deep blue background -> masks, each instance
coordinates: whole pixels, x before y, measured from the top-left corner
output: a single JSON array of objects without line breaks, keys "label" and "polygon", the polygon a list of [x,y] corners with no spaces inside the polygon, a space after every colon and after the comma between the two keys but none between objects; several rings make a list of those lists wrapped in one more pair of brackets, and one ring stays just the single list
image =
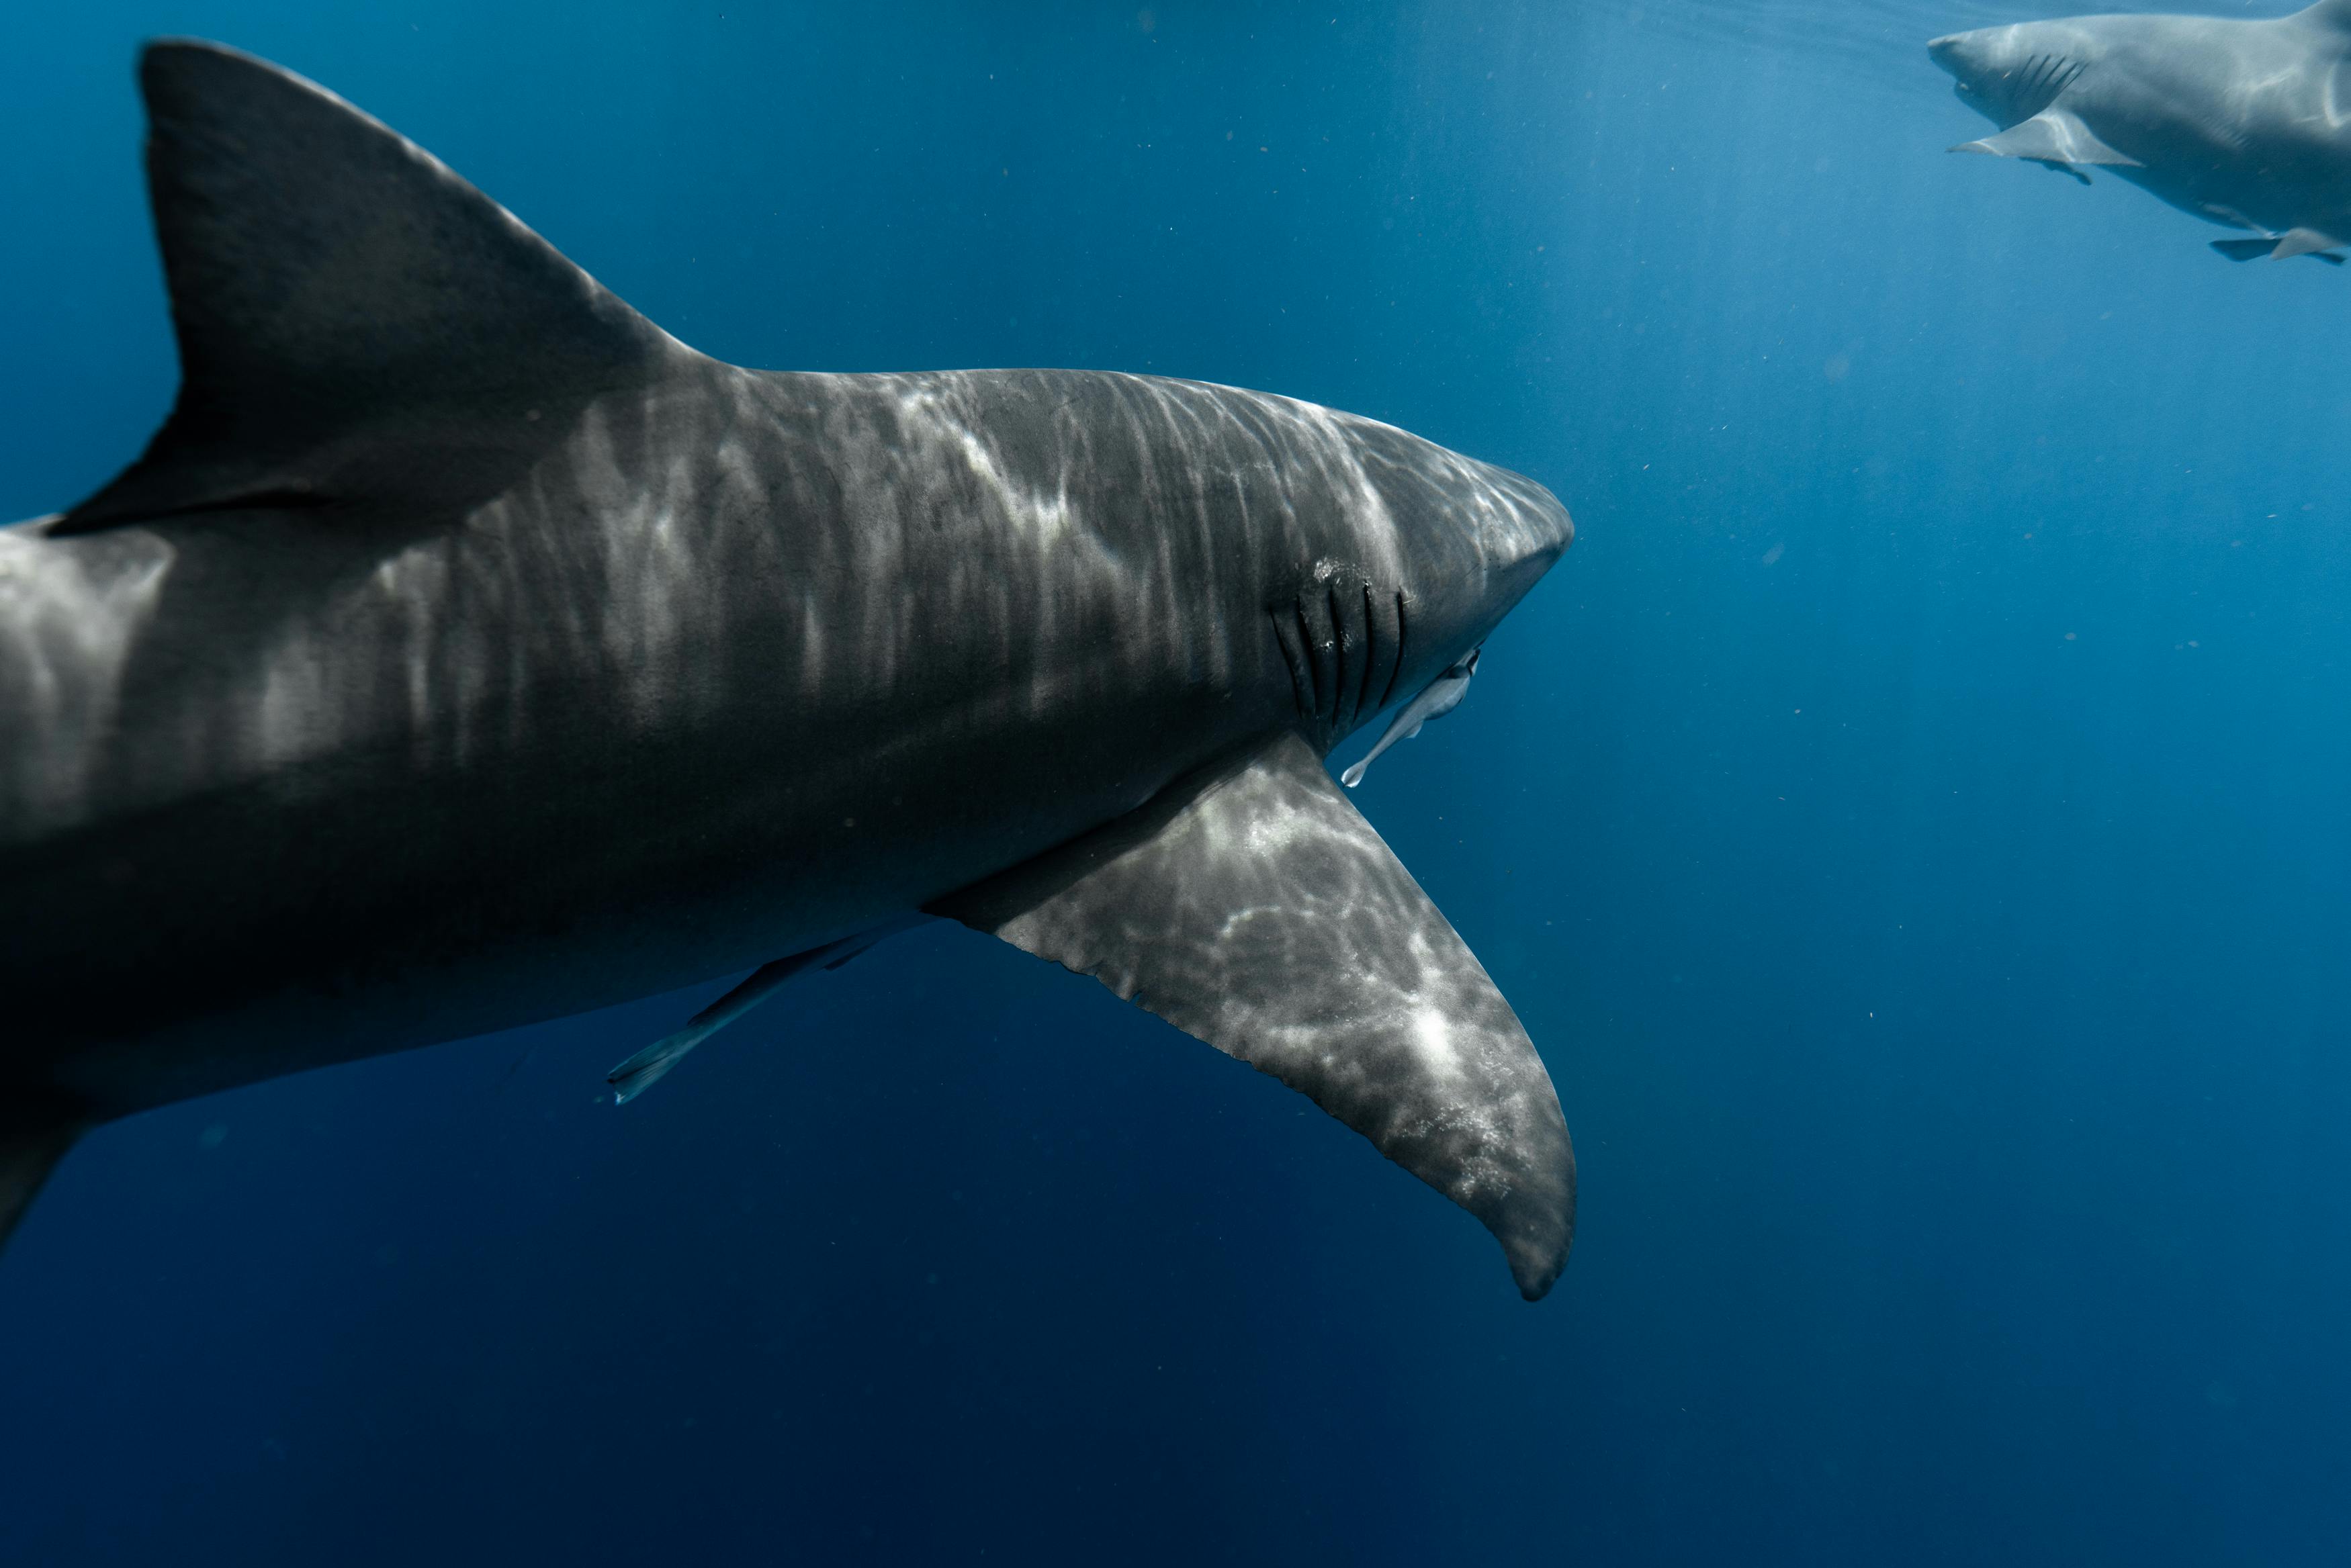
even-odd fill
[{"label": "deep blue background", "polygon": [[1146,369],[1279,389],[1388,420],[1549,483],[1579,519],[1578,546],[1498,636],[1463,711],[1376,768],[1359,802],[1484,958],[1544,1049],[1579,1142],[1580,1246],[1552,1299],[1524,1306],[1479,1229],[1290,1094],[1068,975],[963,931],[927,929],[755,1014],[625,1113],[598,1102],[602,1072],[710,992],[263,1085],[101,1128],[64,1166],[0,1263],[0,1559],[14,1563],[1070,1560],[2276,1563],[2335,1562],[2351,1532],[2351,1073],[2342,978],[2351,964],[2351,275],[2308,263],[2230,266],[2202,246],[2215,232],[2131,189],[1941,151],[1981,131],[1917,46],[1995,12],[1977,0],[1473,6],[511,5],[116,2],[10,9],[0,32],[0,517],[67,506],[131,457],[168,405],[175,370],[136,164],[135,40],[174,30],[224,38],[318,78],[439,153],[680,337],[740,362],[827,369],[1041,364]]}]

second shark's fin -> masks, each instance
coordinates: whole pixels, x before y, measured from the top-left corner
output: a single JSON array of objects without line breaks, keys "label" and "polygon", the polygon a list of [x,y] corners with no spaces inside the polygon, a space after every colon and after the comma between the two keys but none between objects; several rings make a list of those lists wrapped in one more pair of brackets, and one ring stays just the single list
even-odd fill
[{"label": "second shark's fin", "polygon": [[1522,1295],[1544,1295],[1563,1266],[1573,1235],[1575,1163],[1556,1094],[1525,1031],[1478,961],[1374,831],[1344,798],[1309,744],[1288,733],[1256,752],[1181,782],[1128,817],[930,908],[1101,982],[1194,1036],[1299,1090],[1479,1219],[1498,1237]]},{"label": "second shark's fin", "polygon": [[2053,106],[1997,135],[1954,146],[1951,151],[1971,151],[2059,165],[2142,167],[2141,163],[2105,143],[2079,117],[2062,108]]},{"label": "second shark's fin", "polygon": [[2281,235],[2211,241],[2211,248],[2231,261],[2243,262],[2264,258],[2285,260],[2306,254],[2328,265],[2344,265],[2346,257],[2334,253],[2346,249],[2347,243],[2306,227],[2296,227]]},{"label": "second shark's fin", "polygon": [[2210,242],[2211,248],[2228,259],[2238,262],[2244,262],[2270,256],[2279,242],[2273,235],[2252,238],[2217,240]]},{"label": "second shark's fin", "polygon": [[[151,198],[181,358],[182,385],[171,416],[136,464],[50,528],[59,535],[190,513],[395,502],[404,515],[507,477],[599,391],[640,383],[664,357],[687,352],[436,159],[329,92],[270,64],[212,44],[172,39],[147,47],[139,72],[151,122],[146,151]],[[424,442],[434,461],[413,461]]]},{"label": "second shark's fin", "polygon": [[88,1126],[85,1121],[37,1098],[28,1103],[0,1109],[0,1246],[4,1246],[52,1170]]},{"label": "second shark's fin", "polygon": [[698,1044],[752,1010],[784,984],[810,968],[838,969],[884,940],[917,922],[910,916],[768,963],[707,1007],[694,1015],[682,1029],[640,1051],[612,1068],[605,1080],[614,1088],[614,1105],[624,1105],[642,1095]]},{"label": "second shark's fin", "polygon": [[2328,254],[2345,249],[2346,242],[2307,227],[2297,226],[2289,230],[2280,237],[2271,254],[2273,259],[2283,260],[2304,255],[2316,255],[2322,260],[2342,265],[2343,257]]}]

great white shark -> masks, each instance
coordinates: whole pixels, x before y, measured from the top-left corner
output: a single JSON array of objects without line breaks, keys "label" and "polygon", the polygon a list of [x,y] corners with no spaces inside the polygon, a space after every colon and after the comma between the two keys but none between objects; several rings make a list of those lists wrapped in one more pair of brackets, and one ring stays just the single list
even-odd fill
[{"label": "great white shark", "polygon": [[2323,0],[2288,16],[2257,19],[2155,15],[2093,16],[1991,27],[1938,37],[1927,46],[1931,58],[1956,78],[1957,96],[2001,127],[2000,133],[1951,149],[2029,160],[2087,181],[2086,168],[2105,168],[2186,212],[2257,236],[2212,242],[2214,249],[2233,260],[2311,255],[2339,265],[2351,241],[2351,0]]},{"label": "great white shark", "polygon": [[142,53],[149,182],[183,377],[173,410],[138,462],[78,506],[0,533],[0,1236],[80,1131],[110,1117],[287,1073],[588,1010],[760,966],[736,992],[611,1075],[624,1101],[777,983],[926,918],[952,918],[1072,969],[1305,1094],[1490,1228],[1529,1300],[1553,1284],[1572,1241],[1575,1164],[1556,1094],[1526,1032],[1474,956],[1326,772],[1324,754],[1360,725],[1449,680],[1572,541],[1569,515],[1541,485],[1367,419],[1225,386],[1090,371],[774,374],[719,363],[665,335],[433,157],[324,89],[247,55],[170,40]]}]

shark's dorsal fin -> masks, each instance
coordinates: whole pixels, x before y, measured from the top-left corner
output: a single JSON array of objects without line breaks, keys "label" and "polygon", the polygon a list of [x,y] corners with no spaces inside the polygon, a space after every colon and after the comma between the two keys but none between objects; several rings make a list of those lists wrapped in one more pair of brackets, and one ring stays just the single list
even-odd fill
[{"label": "shark's dorsal fin", "polygon": [[1298,1089],[1484,1222],[1499,1241],[1523,1295],[1541,1298],[1562,1269],[1573,1231],[1574,1164],[1567,1130],[1547,1072],[1516,1016],[1466,945],[1338,787],[1305,741],[1290,734],[1178,784],[1129,817],[931,908],[1094,979],[1185,1031]]},{"label": "shark's dorsal fin", "polygon": [[1951,151],[1970,151],[2056,164],[2133,167],[2144,166],[2102,141],[2078,116],[2062,108],[2053,106],[1996,135],[1952,147]]},{"label": "shark's dorsal fin", "polygon": [[505,211],[421,149],[323,88],[262,61],[211,44],[173,40],[148,47],[139,74],[151,120],[146,153],[152,202],[182,361],[183,383],[172,414],[140,462],[51,529],[70,534],[142,518],[237,507],[330,504],[429,479],[444,483],[466,475],[423,475],[405,454],[425,438],[463,470],[531,442],[599,391],[640,382],[666,356],[686,352]]}]

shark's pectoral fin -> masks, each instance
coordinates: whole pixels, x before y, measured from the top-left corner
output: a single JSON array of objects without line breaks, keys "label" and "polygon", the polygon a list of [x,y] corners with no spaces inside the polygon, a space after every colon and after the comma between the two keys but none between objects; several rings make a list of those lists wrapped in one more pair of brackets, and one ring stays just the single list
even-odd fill
[{"label": "shark's pectoral fin", "polygon": [[211,44],[167,39],[145,49],[139,75],[151,121],[146,153],[152,202],[180,352],[183,382],[172,412],[139,462],[50,529],[67,535],[156,517],[242,509],[332,508],[332,517],[448,515],[508,483],[601,392],[642,384],[663,359],[684,351],[493,202],[422,150],[336,96],[270,64]]},{"label": "shark's pectoral fin", "polygon": [[1567,1129],[1544,1066],[1513,1012],[1464,943],[1299,737],[1290,736],[1176,784],[1131,816],[930,908],[1099,981],[1189,1033],[1298,1089],[1484,1222],[1500,1241],[1521,1293],[1531,1301],[1546,1293],[1563,1265],[1573,1234],[1574,1166]]},{"label": "shark's pectoral fin", "polygon": [[29,1207],[52,1169],[89,1125],[87,1120],[37,1096],[21,1103],[0,1108],[0,1246],[5,1246],[8,1237]]},{"label": "shark's pectoral fin", "polygon": [[1970,151],[2062,165],[2142,167],[2141,163],[2105,143],[2076,114],[2053,106],[1996,135],[1952,147],[1951,151]]}]

